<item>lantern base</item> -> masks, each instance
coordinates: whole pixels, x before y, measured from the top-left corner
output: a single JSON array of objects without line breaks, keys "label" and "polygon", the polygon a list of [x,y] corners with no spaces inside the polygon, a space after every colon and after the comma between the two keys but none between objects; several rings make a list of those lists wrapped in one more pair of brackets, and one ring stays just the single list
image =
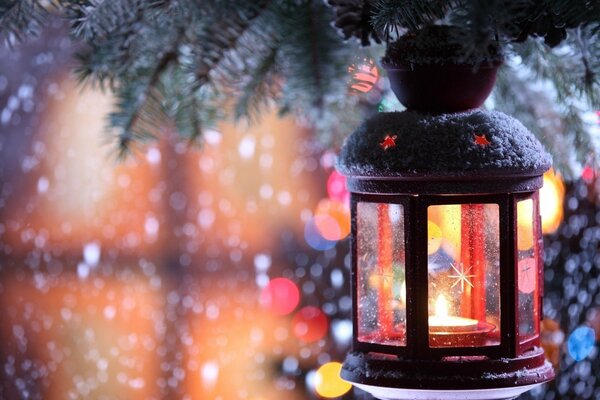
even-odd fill
[{"label": "lantern base", "polygon": [[541,383],[532,385],[520,386],[509,388],[483,389],[459,390],[436,390],[414,389],[402,389],[372,386],[368,385],[354,383],[350,382],[355,386],[364,391],[369,393],[378,399],[385,400],[505,400],[514,399],[523,393],[541,385]]},{"label": "lantern base", "polygon": [[482,356],[470,357],[447,357],[440,360],[425,360],[403,359],[390,355],[378,353],[363,353],[355,351],[348,354],[342,368],[341,375],[343,379],[381,399],[418,399],[439,400],[454,399],[491,400],[512,399],[536,386],[554,378],[554,369],[545,359],[543,350],[537,347],[516,358],[490,359]]}]

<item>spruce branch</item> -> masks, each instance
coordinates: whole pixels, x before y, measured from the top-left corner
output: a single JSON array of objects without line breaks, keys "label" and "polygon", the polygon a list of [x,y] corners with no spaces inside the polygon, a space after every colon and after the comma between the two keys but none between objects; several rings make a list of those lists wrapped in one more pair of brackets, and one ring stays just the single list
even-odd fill
[{"label": "spruce branch", "polygon": [[600,56],[600,48],[591,33],[591,29],[586,30],[579,27],[573,31],[575,47],[578,52],[584,69],[583,74],[583,89],[587,97],[588,101],[592,107],[596,108],[600,107],[599,94],[600,86],[600,82],[598,78],[600,71],[600,64],[597,57]]},{"label": "spruce branch", "polygon": [[73,2],[64,2],[66,18],[71,22],[71,29],[74,36],[90,42],[95,41],[102,40],[119,28],[135,22],[141,20],[144,10],[144,3],[140,0],[115,0],[111,1],[101,0],[81,0]]},{"label": "spruce branch", "polygon": [[351,62],[352,51],[344,46],[341,40],[329,25],[331,11],[319,1],[305,0],[290,8],[283,21],[281,36],[287,39],[282,44],[279,56],[286,71],[283,92],[283,104],[294,110],[302,109],[306,110],[322,108],[327,102],[326,98],[328,94],[340,93],[340,78],[345,77],[347,65]]},{"label": "spruce branch", "polygon": [[375,4],[375,14],[373,17],[373,24],[376,31],[380,33],[386,38],[390,38],[392,33],[398,34],[401,29],[405,28],[411,31],[415,31],[426,25],[431,24],[440,19],[444,18],[446,14],[450,9],[453,3],[451,0],[434,0],[430,1],[414,0],[378,0]]},{"label": "spruce branch", "polygon": [[335,18],[334,25],[340,32],[346,41],[352,37],[359,39],[362,46],[368,46],[373,41],[378,44],[381,43],[381,39],[371,24],[371,20],[373,16],[375,0],[325,0],[328,5],[334,10]]},{"label": "spruce branch", "polygon": [[209,25],[198,34],[194,41],[196,45],[195,82],[197,88],[209,81],[211,71],[219,65],[225,57],[226,53],[235,49],[239,40],[255,21],[268,7],[273,2],[270,0],[261,0],[257,2],[251,2],[245,6],[241,7],[232,8],[231,12],[227,13],[225,18]]},{"label": "spruce branch", "polygon": [[[582,124],[581,111],[599,107],[600,45],[600,2],[589,0],[431,0],[328,0],[328,7],[323,0],[203,0],[0,0],[0,37],[12,43],[37,30],[51,11],[59,11],[71,23],[71,33],[85,45],[80,48],[78,73],[83,82],[96,83],[115,92],[118,100],[116,112],[112,114],[112,125],[119,128],[117,138],[123,153],[133,142],[155,136],[165,124],[172,124],[184,138],[195,141],[201,138],[202,129],[231,112],[238,119],[245,117],[255,120],[266,106],[276,105],[281,114],[289,112],[326,135],[346,132],[361,115],[357,110],[362,100],[348,94],[347,67],[356,60],[357,46],[351,42],[344,42],[332,24],[341,29],[344,36],[360,38],[367,45],[376,30],[384,32],[388,39],[395,33],[420,30],[432,24],[451,24],[463,29],[451,40],[460,43],[464,58],[488,52],[491,44],[503,46],[506,53],[521,57],[525,69],[552,89],[550,93],[539,93],[559,104],[551,115],[561,120],[563,136],[579,148],[579,160],[585,146],[594,147]],[[498,91],[498,104],[511,103],[500,95],[518,96],[506,88]],[[529,110],[541,118],[546,115],[537,110]],[[559,143],[558,136],[544,134]]]},{"label": "spruce branch", "polygon": [[575,177],[579,166],[585,163],[590,154],[598,151],[588,128],[583,120],[582,115],[585,110],[576,98],[567,98],[557,103],[558,92],[553,93],[554,89],[551,81],[544,79],[540,85],[540,79],[531,79],[538,73],[531,69],[527,70],[510,60],[504,68],[499,70],[498,78],[492,95],[494,108],[514,116],[535,134],[553,156],[555,166],[568,178]]},{"label": "spruce branch", "polygon": [[38,0],[4,0],[0,2],[0,38],[6,43],[10,45],[22,40],[24,36],[38,34],[41,26],[45,20],[48,14],[44,1]]},{"label": "spruce branch", "polygon": [[132,141],[143,142],[156,136],[154,131],[162,125],[160,116],[163,115],[158,106],[160,102],[156,96],[155,88],[160,78],[171,62],[176,61],[176,53],[168,50],[160,59],[146,82],[133,82],[118,89],[118,96],[117,111],[110,114],[110,125],[119,129],[117,136],[118,154],[120,159],[130,153]]},{"label": "spruce branch", "polygon": [[585,32],[577,29],[569,31],[567,42],[555,49],[550,49],[538,40],[532,40],[523,44],[513,46],[513,50],[522,58],[525,65],[535,72],[537,78],[551,82],[557,91],[557,99],[561,102],[581,97],[587,94],[588,107],[599,108],[597,101],[600,88],[598,78],[600,71],[600,44],[587,40]]},{"label": "spruce branch", "polygon": [[256,120],[262,110],[263,106],[271,102],[277,95],[280,91],[280,86],[275,75],[277,69],[278,47],[270,47],[267,54],[259,61],[257,66],[251,70],[244,83],[241,87],[236,101],[234,114],[236,121],[247,116],[252,120]]},{"label": "spruce branch", "polygon": [[205,85],[194,91],[190,85],[186,85],[189,75],[179,66],[174,64],[164,73],[157,87],[157,91],[160,95],[161,112],[165,115],[165,120],[173,124],[176,131],[191,144],[200,142],[204,126],[216,125],[216,121],[225,118],[223,95],[217,91],[213,85]]}]

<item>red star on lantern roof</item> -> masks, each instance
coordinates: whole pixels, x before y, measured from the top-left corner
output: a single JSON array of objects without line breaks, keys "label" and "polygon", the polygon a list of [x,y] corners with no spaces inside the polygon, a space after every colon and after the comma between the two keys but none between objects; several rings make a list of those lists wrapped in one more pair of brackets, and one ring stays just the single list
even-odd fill
[{"label": "red star on lantern roof", "polygon": [[389,136],[391,135],[386,135],[382,142],[379,143],[383,150],[387,150],[387,149],[395,147],[396,145],[395,141],[397,137],[397,135]]},{"label": "red star on lantern roof", "polygon": [[485,134],[477,135],[479,134],[474,134],[474,140],[475,144],[480,145],[478,146],[485,147],[487,146],[492,143],[486,138]]}]

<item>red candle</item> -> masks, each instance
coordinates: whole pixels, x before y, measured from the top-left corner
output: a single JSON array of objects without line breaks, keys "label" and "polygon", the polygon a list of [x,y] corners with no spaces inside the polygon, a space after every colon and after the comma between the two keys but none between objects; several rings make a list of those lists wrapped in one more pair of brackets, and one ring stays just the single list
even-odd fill
[{"label": "red candle", "polygon": [[484,209],[482,204],[463,204],[461,207],[461,247],[460,260],[464,269],[469,270],[474,277],[472,285],[465,285],[462,296],[461,307],[461,314],[470,316],[478,320],[485,320],[486,299],[485,294],[485,252]]},{"label": "red candle", "polygon": [[380,333],[385,336],[389,336],[393,330],[393,311],[391,306],[393,278],[392,259],[392,228],[389,216],[389,208],[388,204],[378,204],[377,208],[378,218],[378,274],[380,278],[378,284],[378,324]]}]

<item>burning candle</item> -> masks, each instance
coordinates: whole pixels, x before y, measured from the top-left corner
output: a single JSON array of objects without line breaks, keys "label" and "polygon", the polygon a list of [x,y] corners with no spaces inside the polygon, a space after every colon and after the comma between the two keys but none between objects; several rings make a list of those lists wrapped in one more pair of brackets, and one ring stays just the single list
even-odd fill
[{"label": "burning candle", "polygon": [[429,325],[430,331],[438,333],[463,332],[471,332],[477,330],[478,322],[477,320],[473,319],[449,315],[449,306],[447,301],[443,294],[440,294],[437,299],[435,305],[435,315],[429,317]]}]

